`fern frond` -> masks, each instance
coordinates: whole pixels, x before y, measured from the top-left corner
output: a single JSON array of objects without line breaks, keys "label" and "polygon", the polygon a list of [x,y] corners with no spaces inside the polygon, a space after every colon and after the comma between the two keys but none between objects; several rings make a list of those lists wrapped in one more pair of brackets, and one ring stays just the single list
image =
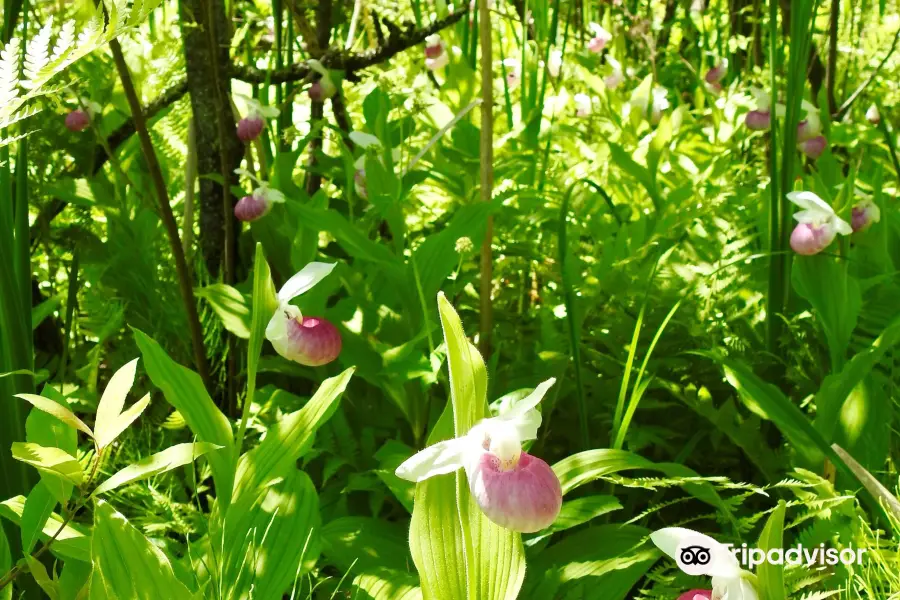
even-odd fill
[{"label": "fern frond", "polygon": [[20,39],[13,37],[0,53],[0,111],[11,105],[19,95],[20,91],[19,86],[19,71]]},{"label": "fern frond", "polygon": [[52,31],[53,20],[52,15],[39,31],[26,45],[26,49],[24,65],[24,78],[22,85],[27,89],[34,89],[35,86],[39,85],[38,76],[42,70],[46,67],[49,61],[49,50]]},{"label": "fern frond", "polygon": [[70,20],[65,22],[58,36],[50,61],[55,62],[61,59],[72,46],[75,40],[74,30],[75,26],[74,21]]}]

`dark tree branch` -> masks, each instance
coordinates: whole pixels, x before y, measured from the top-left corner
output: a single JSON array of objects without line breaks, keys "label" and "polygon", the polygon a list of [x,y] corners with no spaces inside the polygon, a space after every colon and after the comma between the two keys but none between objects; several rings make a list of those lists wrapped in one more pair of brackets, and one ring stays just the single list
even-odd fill
[{"label": "dark tree branch", "polygon": [[[355,72],[386,61],[399,53],[424,42],[427,37],[444,29],[458,22],[468,10],[462,7],[457,12],[422,29],[410,28],[388,38],[384,44],[374,50],[360,53],[347,54],[337,49],[330,49],[319,59],[326,68],[345,71],[345,78],[351,79]],[[280,70],[268,71],[245,65],[234,65],[231,77],[247,82],[259,84],[273,84],[303,80],[309,76],[310,71],[305,62],[295,64]]]}]

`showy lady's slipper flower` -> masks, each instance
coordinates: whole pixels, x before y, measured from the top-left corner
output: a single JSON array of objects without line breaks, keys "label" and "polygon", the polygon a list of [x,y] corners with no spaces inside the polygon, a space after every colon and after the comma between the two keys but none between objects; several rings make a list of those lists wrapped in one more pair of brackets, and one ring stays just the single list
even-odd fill
[{"label": "showy lady's slipper flower", "polygon": [[612,38],[612,34],[600,25],[593,22],[589,24],[589,28],[592,32],[593,36],[588,42],[587,46],[590,51],[594,53],[600,53]]},{"label": "showy lady's slipper flower", "polygon": [[548,71],[551,76],[555,78],[559,76],[562,68],[562,50],[552,50],[548,58]]},{"label": "showy lady's slipper flower", "polygon": [[[766,92],[758,88],[751,88],[751,92],[755,97],[757,106],[755,110],[748,112],[745,118],[745,124],[749,130],[766,130],[770,128],[771,124],[771,96]],[[776,115],[780,117],[784,115],[784,106],[776,103],[775,109]]]},{"label": "showy lady's slipper flower", "polygon": [[321,76],[317,81],[313,82],[308,91],[310,99],[317,102],[321,102],[334,96],[337,91],[337,88],[332,79],[327,69],[317,60],[311,58],[307,63],[310,69]]},{"label": "showy lady's slipper flower", "polygon": [[[686,528],[672,527],[659,530],[650,534],[651,539],[656,546],[678,563],[679,568],[691,575],[706,575],[712,578],[712,590],[695,590],[681,595],[678,600],[758,600],[759,596],[754,584],[755,576],[741,568],[737,559],[728,547],[710,537]],[[705,551],[705,561],[697,561],[690,558],[698,551]]]},{"label": "showy lady's slipper flower", "polygon": [[511,89],[517,87],[521,79],[521,63],[518,59],[511,58],[503,60],[503,64],[506,70],[506,78],[507,86]]},{"label": "showy lady's slipper flower", "polygon": [[588,95],[581,93],[574,95],[574,101],[576,108],[576,116],[581,117],[586,117],[590,115],[592,111],[592,100]]},{"label": "showy lady's slipper flower", "polygon": [[259,137],[265,125],[265,119],[277,117],[280,113],[279,109],[273,106],[267,106],[263,105],[255,99],[241,95],[237,95],[242,99],[246,106],[246,115],[237,123],[237,136],[242,142],[247,143]]},{"label": "showy lady's slipper flower", "polygon": [[66,128],[73,132],[79,132],[88,128],[94,115],[98,114],[102,111],[102,107],[95,102],[85,99],[81,99],[80,104],[78,108],[68,113],[65,118],[65,124]]},{"label": "showy lady's slipper flower", "polygon": [[868,229],[871,225],[880,221],[880,209],[871,199],[864,199],[853,206],[852,211],[851,225],[853,232],[860,232]]},{"label": "showy lady's slipper flower", "polygon": [[236,174],[245,176],[256,182],[258,186],[250,195],[242,197],[236,204],[234,210],[235,217],[239,220],[245,222],[252,222],[266,215],[271,210],[273,203],[285,203],[285,196],[279,191],[269,187],[267,183],[258,179],[246,170],[239,168],[234,171]]},{"label": "showy lady's slipper flower", "polygon": [[710,84],[720,83],[727,73],[727,59],[722,59],[711,69],[705,74],[705,81]]},{"label": "showy lady's slipper flower", "polygon": [[[369,148],[380,151],[382,147],[381,141],[373,135],[358,131],[350,132],[350,137],[357,147],[361,148],[364,152],[355,162],[354,186],[358,196],[363,199],[368,199],[366,172],[365,168]],[[392,150],[392,158],[395,162],[400,159],[400,151],[397,147]],[[382,160],[380,156],[378,160]]]},{"label": "showy lady's slipper flower", "polygon": [[556,379],[550,379],[537,386],[533,392],[500,415],[480,421],[464,436],[437,443],[422,450],[401,464],[395,472],[398,476],[409,481],[420,482],[433,476],[448,474],[464,468],[472,495],[487,518],[503,527],[525,533],[539,531],[553,523],[559,512],[562,500],[561,485],[556,475],[546,462],[522,451],[522,442],[536,438],[542,415],[535,408]]},{"label": "showy lady's slipper flower", "polygon": [[611,56],[607,55],[606,60],[611,68],[610,74],[605,77],[604,82],[608,89],[615,89],[624,82],[625,78],[621,64]]},{"label": "showy lady's slipper flower", "polygon": [[878,107],[873,103],[867,110],[865,114],[866,119],[872,124],[876,125],[880,123],[881,117]]},{"label": "showy lady's slipper flower", "polygon": [[807,191],[795,191],[787,194],[787,198],[803,210],[792,215],[798,224],[793,231],[790,238],[790,244],[792,249],[800,255],[813,255],[822,251],[833,241],[837,234],[850,235],[853,230],[849,224],[837,216],[832,207],[814,193]]},{"label": "showy lady's slipper flower", "polygon": [[313,287],[333,270],[335,264],[312,262],[288,280],[277,294],[279,306],[267,325],[265,334],[278,354],[287,359],[306,366],[320,366],[335,360],[340,353],[342,344],[340,334],[334,325],[320,317],[304,317],[299,308],[289,303],[292,299],[304,293]]},{"label": "showy lady's slipper flower", "polygon": [[804,100],[802,105],[806,112],[806,118],[797,125],[797,133],[798,149],[811,159],[815,160],[821,155],[827,145],[827,139],[821,134],[822,126],[818,109],[813,105]]},{"label": "showy lady's slipper flower", "polygon": [[434,34],[427,37],[425,41],[425,65],[427,69],[434,71],[444,67],[449,63],[449,55],[439,34]]}]

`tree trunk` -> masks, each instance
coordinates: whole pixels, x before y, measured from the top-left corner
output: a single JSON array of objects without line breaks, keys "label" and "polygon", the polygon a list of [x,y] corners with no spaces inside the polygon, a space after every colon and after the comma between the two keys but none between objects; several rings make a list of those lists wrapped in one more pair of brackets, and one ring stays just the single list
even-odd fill
[{"label": "tree trunk", "polygon": [[[244,149],[233,126],[230,83],[231,59],[229,51],[231,27],[226,17],[225,8],[221,0],[182,0],[180,4],[187,78],[196,137],[198,175],[220,175],[222,171],[222,153],[225,153],[229,186],[238,184],[233,171],[240,163]],[[231,210],[224,210],[224,189],[219,183],[203,176],[200,181],[200,193],[198,198],[201,252],[210,277],[217,277],[224,264],[227,243],[230,256],[237,256],[236,235],[229,240],[226,235],[226,219],[230,219],[232,231],[239,231],[239,224],[233,216],[233,205],[237,199],[232,198]],[[228,119],[225,140],[220,140],[218,118]],[[212,48],[208,17],[212,13],[216,42]],[[213,60],[218,60],[218,78],[215,72]]]}]

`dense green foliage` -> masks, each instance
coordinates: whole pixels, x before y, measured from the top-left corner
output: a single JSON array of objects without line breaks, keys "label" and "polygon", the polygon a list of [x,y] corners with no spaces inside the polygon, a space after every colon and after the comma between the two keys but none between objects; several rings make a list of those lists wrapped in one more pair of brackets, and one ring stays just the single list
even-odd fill
[{"label": "dense green foliage", "polygon": [[[737,579],[763,599],[900,598],[900,505],[898,501],[900,328],[900,225],[897,146],[900,7],[884,1],[622,1],[478,2],[347,0],[176,0],[39,2],[5,2],[0,91],[0,598],[105,599],[365,598],[370,600],[667,599],[722,583],[681,572],[653,531],[684,526],[740,547],[867,549],[858,565],[760,565]],[[490,507],[489,475],[464,460],[417,484],[405,462],[425,448],[462,448],[471,441],[507,475],[537,456],[552,467],[563,503],[552,525],[533,531],[509,508]],[[535,411],[520,415],[508,465],[500,427],[526,404]]]}]

